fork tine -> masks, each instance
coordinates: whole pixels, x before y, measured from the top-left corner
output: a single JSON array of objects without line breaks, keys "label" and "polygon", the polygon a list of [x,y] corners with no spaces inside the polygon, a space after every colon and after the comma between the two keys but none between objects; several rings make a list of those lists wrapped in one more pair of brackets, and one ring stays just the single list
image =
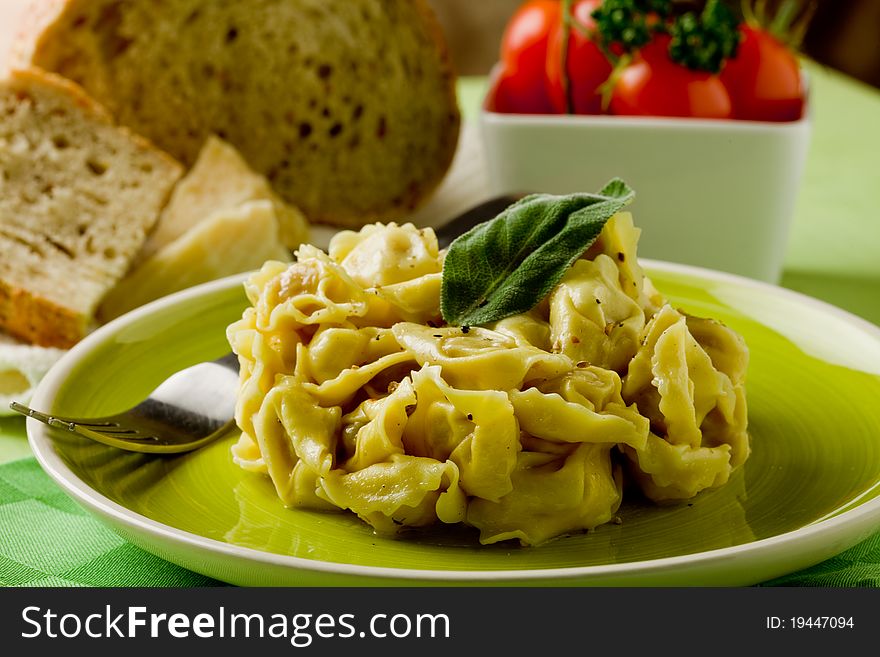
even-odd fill
[{"label": "fork tine", "polygon": [[65,428],[69,431],[112,447],[131,450],[134,445],[149,446],[159,443],[159,439],[155,436],[143,434],[135,431],[131,433],[110,433],[98,428],[93,428],[83,423],[58,421],[55,417],[49,426]]},{"label": "fork tine", "polygon": [[48,424],[54,427],[61,428],[84,435],[91,438],[98,436],[105,436],[112,440],[116,438],[123,439],[127,441],[137,440],[144,441],[156,441],[160,440],[156,436],[144,433],[135,429],[120,427],[107,427],[102,423],[97,424],[89,422],[75,421],[50,416]]},{"label": "fork tine", "polygon": [[30,408],[17,402],[10,402],[10,408],[15,411],[22,414],[54,427],[74,431],[76,426],[84,426],[95,429],[115,431],[128,431],[128,429],[122,428],[116,423],[112,423],[99,418],[94,421],[82,421],[71,418],[53,415],[49,415]]},{"label": "fork tine", "polygon": [[50,426],[58,428],[66,429],[69,431],[76,431],[76,424],[53,416],[48,416],[46,423]]},{"label": "fork tine", "polygon": [[137,432],[131,428],[123,426],[118,422],[109,417],[84,420],[61,416],[50,415],[37,411],[17,402],[10,402],[10,408],[15,411],[54,427],[67,429],[74,432],[73,425],[92,429],[107,433],[128,434]]},{"label": "fork tine", "polygon": [[17,402],[14,401],[9,404],[11,409],[19,413],[35,419],[46,424],[50,424],[50,416],[30,408]]},{"label": "fork tine", "polygon": [[118,426],[118,424],[105,421],[93,422],[85,422],[61,417],[53,416],[37,411],[17,402],[11,402],[10,407],[15,411],[37,420],[52,427],[63,429],[100,442],[116,446],[122,446],[114,439],[124,436],[126,441],[137,440],[147,442],[155,442],[159,440],[154,436],[149,436],[132,429]]},{"label": "fork tine", "polygon": [[65,423],[109,434],[113,434],[124,435],[142,433],[135,429],[127,426],[122,426],[118,423],[95,422],[87,420],[75,420],[71,418],[53,418]]},{"label": "fork tine", "polygon": [[[89,418],[67,417],[43,413],[18,402],[10,402],[10,409],[67,433],[83,437],[120,449],[145,453],[176,454],[194,450],[215,440],[233,429],[235,424],[231,411],[234,406],[234,399],[230,398],[230,391],[234,390],[237,377],[236,357],[228,356],[215,362],[198,364],[171,376],[142,402],[120,414]],[[197,399],[198,404],[181,404],[179,398],[186,398],[186,392],[193,384],[189,376],[215,383],[210,389],[207,399]],[[206,367],[219,365],[223,366],[224,376],[218,378],[216,366],[206,372]]]}]

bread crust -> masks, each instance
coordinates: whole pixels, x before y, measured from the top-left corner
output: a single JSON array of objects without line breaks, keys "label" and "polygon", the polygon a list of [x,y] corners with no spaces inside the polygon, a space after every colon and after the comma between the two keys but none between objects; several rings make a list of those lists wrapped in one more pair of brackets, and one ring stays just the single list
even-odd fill
[{"label": "bread crust", "polygon": [[[7,81],[3,81],[5,98],[14,98],[18,102],[37,102],[31,98],[46,97],[68,106],[75,115],[78,126],[87,125],[112,130],[114,146],[124,142],[126,150],[121,154],[145,159],[153,167],[151,177],[143,176],[157,185],[149,198],[161,200],[155,203],[155,215],[138,238],[137,233],[151,211],[146,209],[133,226],[133,240],[143,240],[176,181],[183,174],[183,167],[166,153],[159,150],[145,138],[115,124],[110,113],[75,83],[56,74],[33,68],[10,71]],[[48,298],[47,287],[30,289],[22,283],[21,264],[0,272],[0,328],[21,339],[43,346],[69,348],[84,336],[93,320],[87,305],[96,306],[101,298],[86,300],[70,298],[70,304],[63,304],[67,297]],[[66,282],[76,281],[77,268],[94,266],[95,260],[78,261],[70,254],[70,270],[65,276]],[[17,223],[14,218],[6,225],[0,215],[0,229],[7,228],[14,241]],[[42,115],[36,113],[35,129],[49,130],[48,126],[39,123]],[[25,221],[40,221],[24,213]],[[59,280],[48,275],[44,282]],[[48,179],[50,190],[57,181]],[[51,175],[41,170],[35,175]],[[50,233],[44,233],[50,238],[57,237]]]},{"label": "bread crust", "polygon": [[126,126],[119,125],[109,111],[101,104],[92,97],[78,84],[58,74],[32,66],[25,68],[15,68],[9,72],[9,78],[16,82],[27,85],[42,85],[54,87],[59,93],[68,96],[72,105],[90,114],[93,119],[114,127],[120,132],[125,134],[138,149],[150,152],[164,161],[165,166],[176,172],[177,177],[181,176],[184,171],[183,165],[166,152],[159,148],[147,138],[134,132]]},{"label": "bread crust", "polygon": [[457,77],[452,56],[449,50],[441,24],[427,0],[415,0],[416,9],[421,15],[428,29],[434,44],[438,51],[444,78],[446,82],[446,89],[449,106],[454,108],[455,114],[453,127],[446,136],[443,164],[438,170],[438,175],[432,180],[428,182],[414,205],[404,209],[409,213],[427,200],[440,184],[451,166],[458,144],[461,128],[461,114],[458,106],[457,91]]},{"label": "bread crust", "polygon": [[[125,22],[129,5],[118,0],[43,0],[51,5],[56,17],[36,35],[29,33],[31,62],[70,76],[110,109],[122,123],[126,123],[187,164],[192,163],[204,137],[213,131],[237,147],[255,170],[268,177],[282,198],[303,210],[310,221],[354,228],[374,221],[403,219],[428,199],[446,175],[457,148],[461,119],[456,96],[455,74],[442,29],[427,0],[396,0],[392,5],[366,0],[339,2],[340,11],[353,14],[357,9],[386,17],[395,30],[406,30],[410,51],[396,50],[391,67],[417,68],[418,89],[395,78],[397,93],[383,98],[379,92],[362,91],[347,107],[361,104],[372,109],[371,121],[384,121],[383,104],[388,104],[390,117],[401,115],[392,108],[412,104],[414,111],[405,114],[406,127],[389,117],[389,129],[399,131],[393,145],[378,145],[367,132],[343,122],[345,136],[316,143],[317,133],[328,128],[319,114],[322,98],[304,98],[289,112],[291,124],[282,135],[277,114],[268,125],[250,115],[253,125],[249,135],[227,135],[223,125],[199,114],[211,94],[198,92],[198,108],[184,93],[175,98],[180,116],[192,115],[195,126],[180,126],[180,135],[171,135],[168,128],[132,107],[135,102],[121,90],[111,56],[106,54],[107,41],[118,46],[124,58],[137,49],[137,34],[111,32]],[[330,78],[326,90],[337,105],[330,110],[334,113],[346,111],[343,88],[350,77]],[[200,90],[213,82],[191,75],[190,62],[178,65],[173,57],[168,66],[177,68],[180,79]],[[279,0],[275,5],[313,10],[318,0]],[[235,96],[242,79],[223,79],[223,66],[213,71]],[[88,42],[87,29],[106,30],[101,44]],[[283,64],[309,61],[278,53],[271,51]],[[227,106],[209,106],[204,115],[223,116]],[[209,12],[210,0],[195,0],[187,5]],[[181,52],[186,52],[196,39],[181,34]],[[290,47],[295,50],[297,38],[318,38],[293,30]],[[311,142],[295,133],[296,121],[304,132],[312,133]],[[267,98],[264,108],[271,113],[279,98]],[[209,42],[217,36],[206,27],[200,36]],[[305,68],[290,79],[313,79]],[[126,75],[141,69],[130,62],[123,68]],[[370,47],[381,53],[384,46],[373,38]],[[138,17],[144,19],[146,3],[132,3],[140,6]],[[422,125],[415,122],[421,108],[426,108]],[[148,71],[137,84],[151,85]],[[319,103],[307,120],[307,104]],[[299,91],[293,83],[287,96],[296,96]],[[332,37],[325,46],[332,59]],[[363,73],[382,78],[381,70]],[[283,154],[276,147],[279,141],[285,141]],[[333,76],[348,74],[338,66]],[[242,101],[254,104],[253,93]],[[381,36],[394,40],[396,33]],[[165,30],[179,25],[168,22]],[[167,20],[153,14],[154,20]]]},{"label": "bread crust", "polygon": [[0,278],[0,326],[11,335],[22,340],[44,347],[70,348],[86,334],[88,320],[82,314],[60,306],[25,289],[9,285]]}]

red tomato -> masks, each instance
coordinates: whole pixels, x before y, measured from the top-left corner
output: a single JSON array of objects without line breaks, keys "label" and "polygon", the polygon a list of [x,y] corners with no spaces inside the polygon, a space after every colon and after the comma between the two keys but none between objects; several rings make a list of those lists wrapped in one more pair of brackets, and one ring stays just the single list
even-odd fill
[{"label": "red tomato", "polygon": [[664,35],[658,37],[639,52],[631,65],[624,69],[614,86],[610,106],[610,113],[620,115],[685,117],[725,119],[733,117],[731,98],[725,86],[717,75],[691,70],[670,60],[667,53],[669,37]]},{"label": "red tomato", "polygon": [[793,121],[802,117],[804,103],[804,90],[798,62],[794,54],[786,46],[764,30],[744,25],[741,29],[743,36],[736,58],[729,60],[720,77],[731,94],[736,118],[761,121]]},{"label": "red tomato", "polygon": [[[573,110],[576,114],[599,114],[602,110],[599,88],[608,78],[612,70],[612,66],[598,46],[580,29],[572,27],[569,36],[566,66],[570,88]],[[568,112],[565,90],[563,82],[562,57],[564,30],[561,21],[551,32],[547,45],[546,70],[548,95],[555,110],[560,113]],[[572,7],[572,19],[587,30],[591,30],[596,26],[590,14],[601,5],[601,0],[579,0]]]},{"label": "red tomato", "polygon": [[553,111],[547,95],[545,79],[545,65],[548,37],[552,28],[560,22],[561,6],[558,0],[528,0],[516,11],[506,26],[501,45],[501,62],[502,70],[494,82],[490,96],[499,111],[527,113],[548,113]]},{"label": "red tomato", "polygon": [[488,91],[485,103],[485,109],[489,111],[503,113],[536,114],[548,114],[554,111],[546,94],[539,94],[523,95],[518,83],[520,79],[515,71],[500,67],[495,69],[490,77]]}]

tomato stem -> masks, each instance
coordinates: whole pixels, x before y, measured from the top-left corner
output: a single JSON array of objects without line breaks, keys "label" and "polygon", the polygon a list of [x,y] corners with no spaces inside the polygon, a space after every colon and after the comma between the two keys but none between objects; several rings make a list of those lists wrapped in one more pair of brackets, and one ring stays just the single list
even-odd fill
[{"label": "tomato stem", "polygon": [[598,88],[601,98],[601,105],[603,113],[607,113],[610,105],[615,86],[626,68],[633,62],[633,56],[629,53],[625,53],[613,61],[613,68],[607,80]]},{"label": "tomato stem", "polygon": [[799,50],[811,21],[817,9],[817,0],[783,0],[773,14],[768,11],[766,0],[742,0],[742,12],[746,24],[754,28],[760,28],[767,32],[781,43],[794,50]]},{"label": "tomato stem", "polygon": [[605,57],[612,66],[612,67],[616,67],[621,58],[611,50],[605,40],[601,38],[596,38],[594,42]]},{"label": "tomato stem", "polygon": [[744,21],[751,26],[755,26],[760,24],[759,15],[764,17],[766,9],[766,0],[741,0],[741,9]]},{"label": "tomato stem", "polygon": [[781,4],[772,21],[769,27],[769,32],[775,36],[784,33],[792,23],[795,16],[799,9],[798,3],[788,0]]},{"label": "tomato stem", "polygon": [[574,113],[574,106],[572,92],[572,86],[568,69],[568,55],[571,25],[572,25],[572,15],[571,13],[573,0],[563,0],[562,9],[562,26],[563,32],[561,42],[561,80],[566,106],[566,111],[569,115]]}]

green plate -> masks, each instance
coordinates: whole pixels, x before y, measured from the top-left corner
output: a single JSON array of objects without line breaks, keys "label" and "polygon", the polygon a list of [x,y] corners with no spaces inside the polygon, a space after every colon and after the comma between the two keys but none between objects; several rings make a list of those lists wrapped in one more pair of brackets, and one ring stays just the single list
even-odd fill
[{"label": "green plate", "polygon": [[[27,421],[31,445],[42,466],[70,494],[130,541],[164,558],[211,577],[244,585],[373,585],[450,584],[743,585],[763,581],[825,560],[880,529],[880,329],[840,310],[786,290],[729,275],[649,261],[648,270],[658,288],[687,312],[720,319],[744,335],[751,351],[748,393],[753,455],[725,488],[701,494],[688,504],[662,506],[626,501],[620,512],[622,522],[529,549],[510,544],[480,546],[472,529],[450,527],[393,539],[379,537],[352,515],[284,509],[266,478],[239,470],[229,456],[233,434],[199,451],[178,457],[158,457],[118,451]],[[102,328],[72,350],[42,382],[32,405],[61,414],[88,416],[116,412],[137,403],[174,370],[226,353],[225,329],[245,307],[240,276],[195,288],[153,303]]]}]

